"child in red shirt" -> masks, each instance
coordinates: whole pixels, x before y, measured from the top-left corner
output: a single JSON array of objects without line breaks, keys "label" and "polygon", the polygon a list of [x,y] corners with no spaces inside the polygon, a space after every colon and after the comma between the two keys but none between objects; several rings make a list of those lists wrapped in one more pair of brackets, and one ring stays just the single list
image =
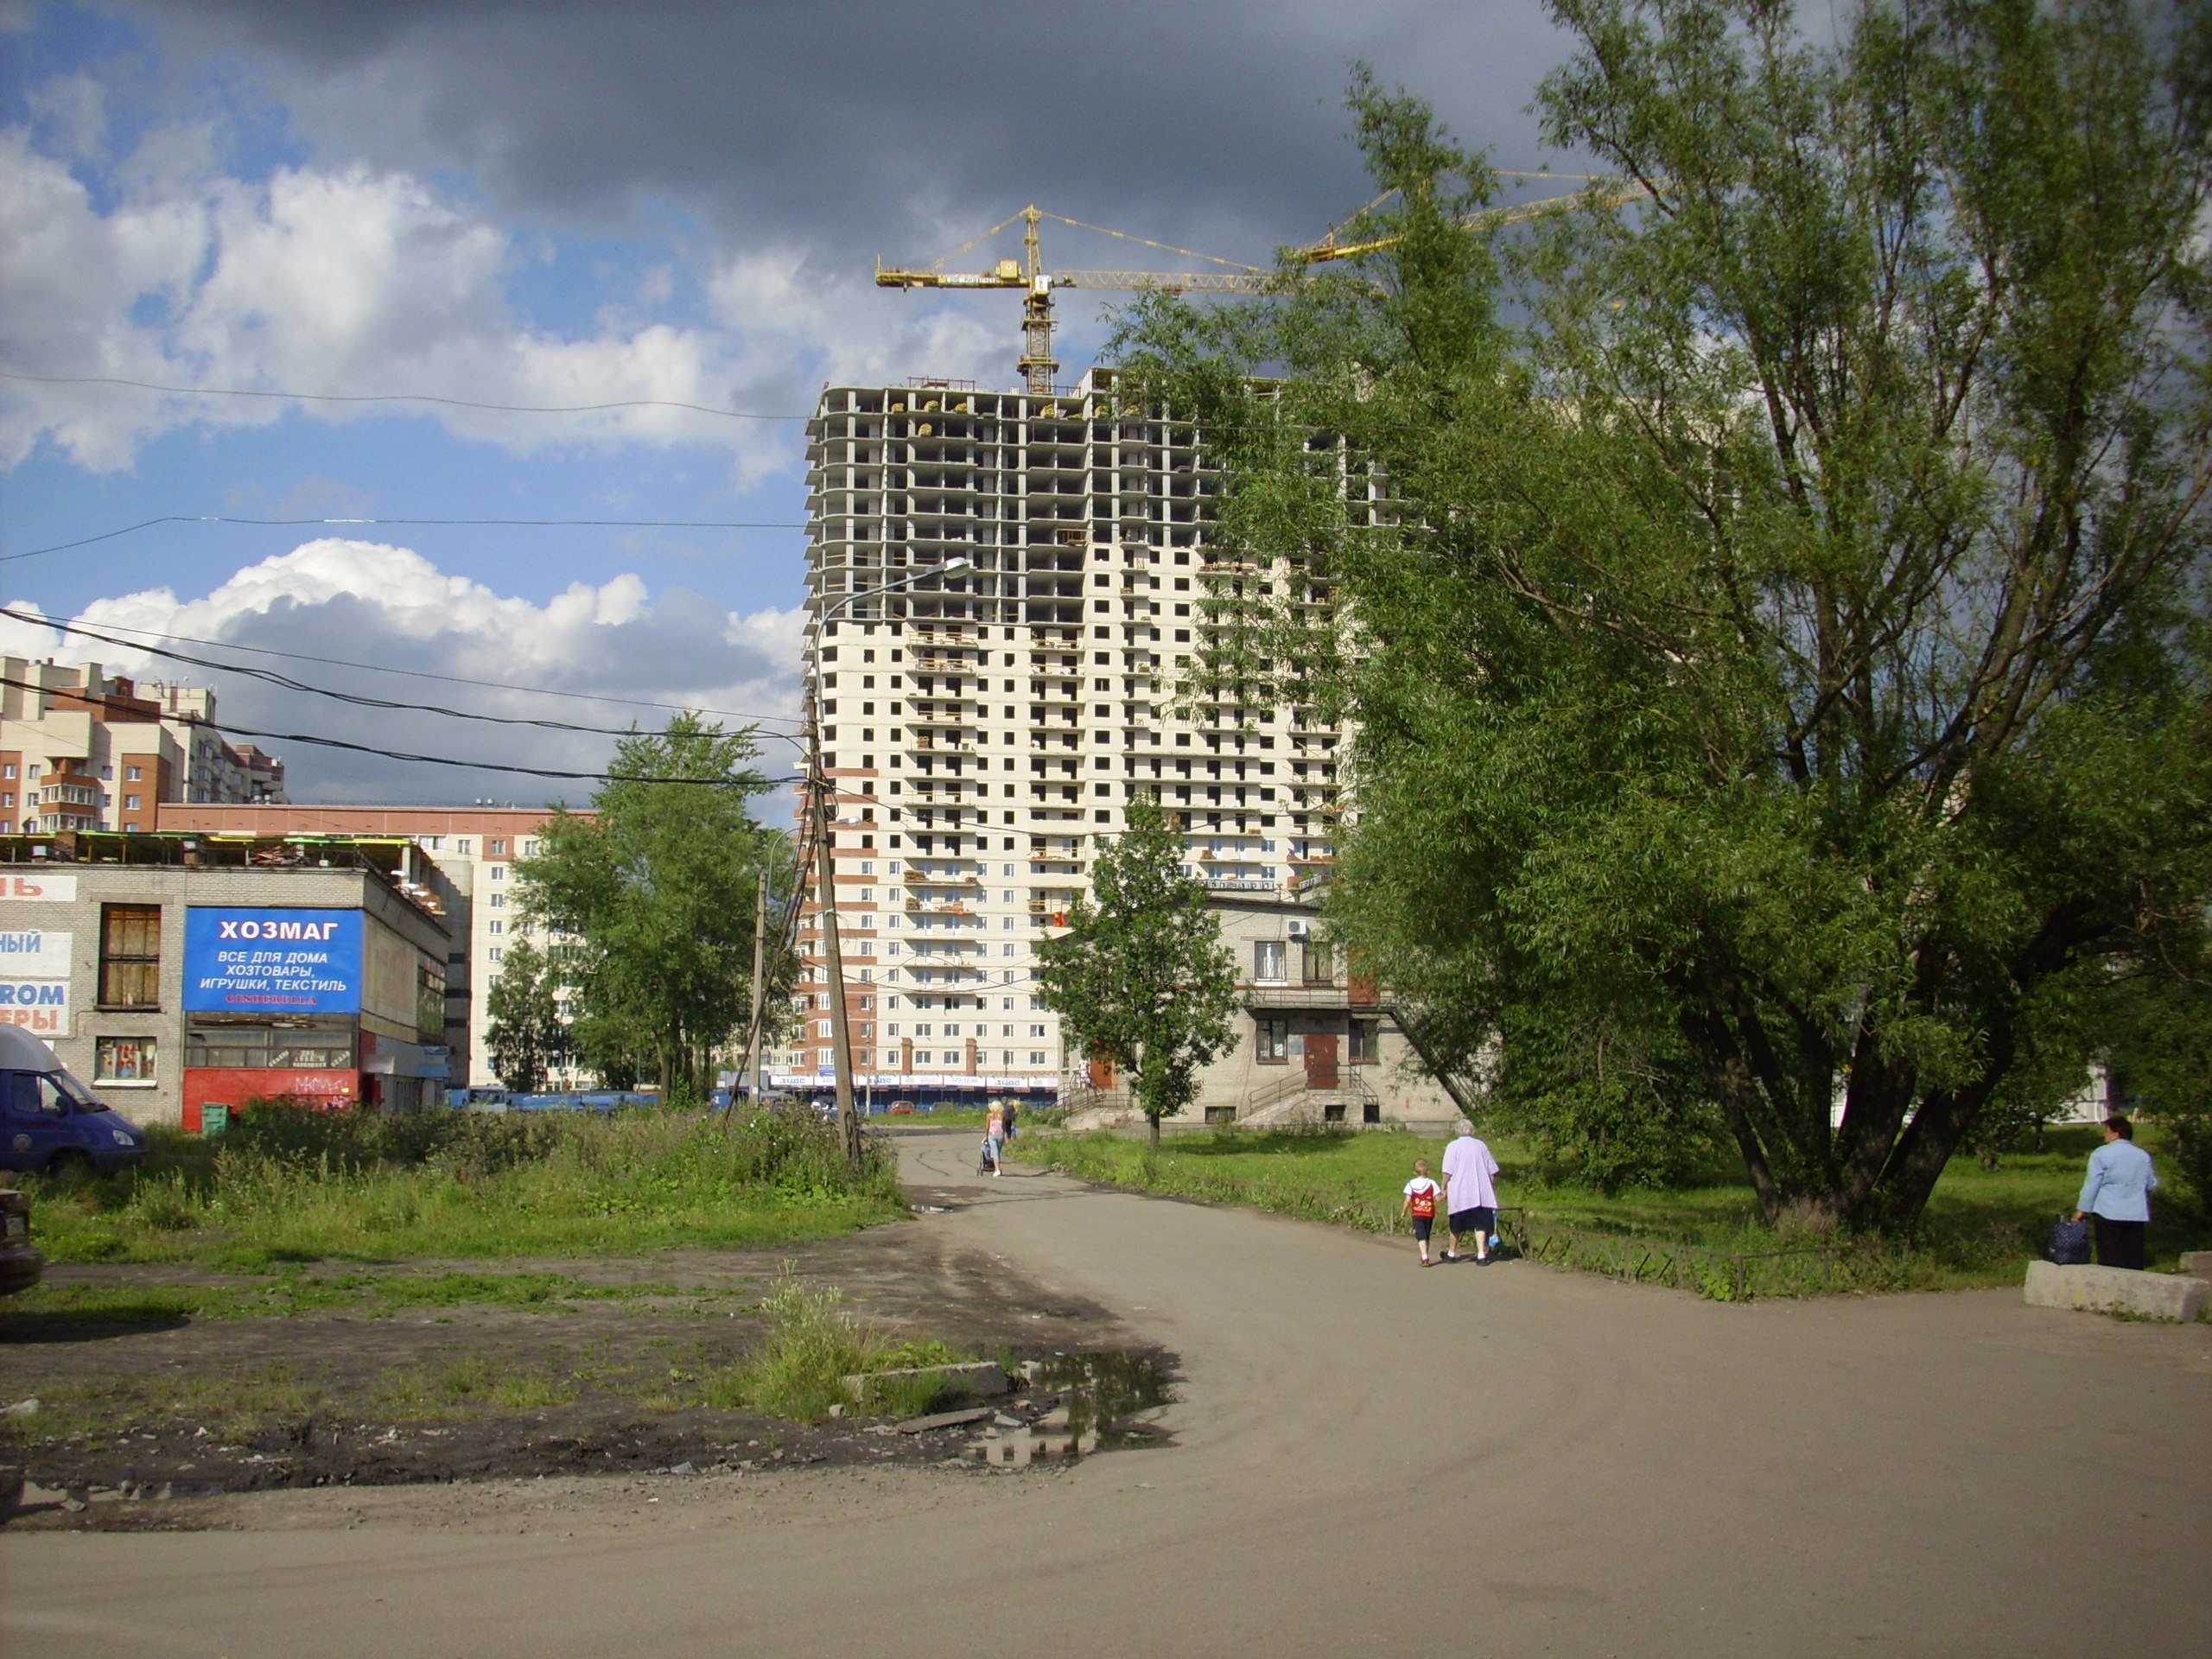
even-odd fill
[{"label": "child in red shirt", "polygon": [[1422,1268],[1431,1265],[1428,1246],[1441,1189],[1438,1183],[1429,1178],[1427,1159],[1416,1159],[1414,1178],[1405,1185],[1402,1212],[1410,1217]]}]

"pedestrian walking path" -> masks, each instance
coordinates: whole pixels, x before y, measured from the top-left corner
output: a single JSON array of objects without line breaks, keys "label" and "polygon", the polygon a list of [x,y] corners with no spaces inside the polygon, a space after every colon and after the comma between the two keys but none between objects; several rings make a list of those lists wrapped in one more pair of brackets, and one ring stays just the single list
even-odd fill
[{"label": "pedestrian walking path", "polygon": [[1045,1285],[1103,1302],[1183,1366],[1170,1448],[1100,1455],[1063,1472],[938,1477],[814,1491],[791,1479],[734,1520],[586,1538],[429,1535],[410,1529],[0,1540],[0,1634],[15,1651],[266,1654],[781,1654],[1337,1655],[1443,1640],[1453,1654],[1792,1655],[2212,1651],[2202,1565],[2212,1554],[2212,1328],[2151,1327],[2024,1306],[2018,1291],[1726,1306],[1522,1263],[1421,1272],[1403,1243],[1268,1216],[1090,1189],[1015,1161],[1003,1179],[976,1179],[968,1135],[900,1136],[903,1170],[918,1197],[952,1207],[915,1223],[1009,1260]]}]

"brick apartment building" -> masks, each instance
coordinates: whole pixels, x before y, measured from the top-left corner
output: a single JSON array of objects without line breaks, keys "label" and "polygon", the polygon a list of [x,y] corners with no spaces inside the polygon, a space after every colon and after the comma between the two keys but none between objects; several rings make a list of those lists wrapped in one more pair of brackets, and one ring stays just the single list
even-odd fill
[{"label": "brick apartment building", "polygon": [[252,746],[233,746],[217,729],[215,693],[210,689],[133,681],[105,673],[97,663],[73,667],[8,656],[0,659],[0,832],[29,834],[97,830],[151,832],[159,806],[168,803],[281,802],[284,800],[284,764]]}]

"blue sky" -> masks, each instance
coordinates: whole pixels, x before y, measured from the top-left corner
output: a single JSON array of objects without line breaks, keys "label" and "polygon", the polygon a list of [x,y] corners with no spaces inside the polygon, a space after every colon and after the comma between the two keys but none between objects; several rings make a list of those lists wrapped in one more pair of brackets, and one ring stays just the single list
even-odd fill
[{"label": "blue sky", "polygon": [[[905,8],[842,3],[418,6],[386,0],[177,0],[97,6],[0,4],[0,592],[10,604],[97,625],[299,654],[302,677],[392,696],[411,683],[340,662],[545,688],[569,696],[436,685],[467,707],[616,723],[664,703],[786,718],[794,711],[804,517],[798,422],[685,412],[672,403],[776,417],[804,414],[823,383],[944,374],[1012,384],[1014,296],[887,294],[869,282],[875,257],[925,263],[1032,199],[1070,215],[1256,264],[1355,207],[1364,195],[1339,102],[1347,62],[1358,56],[1433,97],[1459,133],[1510,167],[1539,159],[1527,97],[1560,47],[1538,6],[1235,0],[1202,8],[1139,0],[1058,9],[1040,55],[1035,10],[995,1]],[[457,721],[365,713],[0,619],[0,647],[216,684],[232,721],[489,760],[496,751]],[[517,780],[278,745],[299,799],[543,798]],[[156,518],[639,519],[764,528],[156,525],[61,552],[22,556]],[[266,393],[417,394],[480,404],[639,404],[589,415],[172,394],[73,382],[92,377]],[[604,763],[607,739],[550,733],[495,753],[585,769]],[[1064,303],[1063,357],[1073,378],[1104,338],[1098,306]],[[1062,231],[1063,263],[1128,265],[1133,249]]]}]

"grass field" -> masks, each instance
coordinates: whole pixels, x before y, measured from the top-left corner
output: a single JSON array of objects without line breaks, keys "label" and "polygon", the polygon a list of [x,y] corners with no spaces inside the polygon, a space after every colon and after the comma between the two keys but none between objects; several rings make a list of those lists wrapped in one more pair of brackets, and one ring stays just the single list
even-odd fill
[{"label": "grass field", "polygon": [[288,1262],[632,1253],[675,1246],[757,1247],[851,1231],[906,1213],[891,1157],[879,1149],[859,1173],[846,1168],[833,1128],[801,1111],[728,1124],[649,1111],[611,1116],[437,1113],[394,1118],[265,1108],[243,1113],[219,1142],[158,1132],[143,1166],[82,1185],[29,1181],[39,1245],[52,1260],[186,1263],[246,1272]]},{"label": "grass field", "polygon": [[[1416,1156],[1437,1169],[1444,1142],[1406,1134],[1229,1133],[1178,1135],[1154,1157],[1142,1141],[1107,1134],[1039,1139],[1025,1154],[1082,1178],[1173,1196],[1237,1204],[1388,1234],[1407,1230],[1398,1208]],[[2050,1131],[2044,1152],[2006,1153],[1994,1171],[1964,1157],[1946,1171],[1915,1238],[1867,1246],[1830,1278],[1787,1281],[1792,1292],[1833,1281],[1836,1288],[1942,1288],[2014,1281],[2058,1214],[2072,1208],[2095,1132],[2088,1128]],[[1622,1255],[1609,1241],[1626,1237],[1675,1248],[1687,1262],[1701,1254],[1762,1256],[1803,1242],[1779,1237],[1763,1223],[1749,1183],[1720,1169],[1707,1185],[1611,1194],[1545,1179],[1525,1148],[1504,1139],[1492,1143],[1501,1164],[1500,1202],[1525,1210],[1529,1221],[1573,1261],[1611,1269]],[[2204,1247],[2212,1231],[2181,1204],[2167,1202],[2151,1235],[2152,1265],[2171,1265],[2179,1250]],[[1682,1281],[1726,1295],[1723,1280],[1700,1281],[1693,1271]],[[1587,1234],[1586,1247],[1576,1255],[1575,1236]]]}]

